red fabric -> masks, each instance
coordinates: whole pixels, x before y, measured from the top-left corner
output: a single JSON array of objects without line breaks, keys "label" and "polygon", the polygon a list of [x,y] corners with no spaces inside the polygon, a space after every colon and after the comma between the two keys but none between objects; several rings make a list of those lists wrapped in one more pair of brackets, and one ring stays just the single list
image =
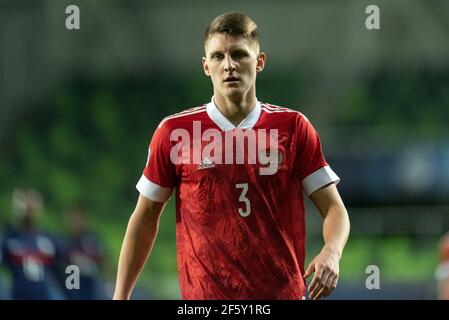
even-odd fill
[{"label": "red fabric", "polygon": [[[327,165],[322,153],[319,137],[308,120],[300,113],[262,103],[262,112],[253,129],[277,129],[279,136],[278,150],[282,160],[275,175],[259,175],[260,164],[219,164],[201,169],[195,164],[184,164],[174,165],[170,160],[170,150],[176,143],[169,138],[174,129],[185,128],[192,137],[192,121],[201,121],[201,133],[210,128],[219,129],[206,112],[189,113],[163,121],[155,133],[150,145],[150,155],[144,174],[152,182],[160,186],[176,188],[177,214],[177,257],[181,292],[184,299],[303,299],[306,290],[303,278],[305,250],[305,213],[300,182],[310,174]],[[241,200],[243,189],[236,184],[247,184],[246,198],[250,201],[251,213],[246,217],[240,216],[238,209],[247,210],[245,202]],[[209,142],[202,142],[202,149]]]},{"label": "red fabric", "polygon": [[439,248],[440,256],[440,261],[442,262],[449,261],[449,233],[448,233],[441,239]]}]

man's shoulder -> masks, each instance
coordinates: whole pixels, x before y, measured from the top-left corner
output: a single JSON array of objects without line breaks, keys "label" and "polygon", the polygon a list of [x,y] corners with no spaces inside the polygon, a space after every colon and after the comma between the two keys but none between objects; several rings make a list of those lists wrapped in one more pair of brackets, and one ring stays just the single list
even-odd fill
[{"label": "man's shoulder", "polygon": [[157,128],[178,126],[184,122],[190,123],[194,120],[202,118],[206,112],[206,108],[207,104],[204,104],[199,106],[191,108],[186,109],[177,113],[164,117]]},{"label": "man's shoulder", "polygon": [[309,122],[309,119],[301,112],[293,108],[271,104],[272,103],[261,102],[261,110],[269,117],[274,117],[283,119],[288,118],[294,119],[296,120]]}]

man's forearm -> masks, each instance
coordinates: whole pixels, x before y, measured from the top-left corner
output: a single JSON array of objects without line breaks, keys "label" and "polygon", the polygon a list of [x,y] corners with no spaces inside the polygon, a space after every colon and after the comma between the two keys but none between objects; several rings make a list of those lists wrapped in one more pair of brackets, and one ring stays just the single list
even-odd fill
[{"label": "man's forearm", "polygon": [[349,234],[350,228],[350,224],[347,212],[344,206],[336,205],[331,207],[330,207],[328,212],[323,222],[323,235],[325,244],[323,250],[328,249],[332,251],[337,253],[340,258],[347,241]]},{"label": "man's forearm", "polygon": [[158,230],[159,224],[159,220],[150,219],[151,215],[146,215],[141,212],[135,211],[130,218],[121,251],[119,260],[116,287],[114,295],[114,299],[129,299],[136,282],[141,271],[152,249]]}]

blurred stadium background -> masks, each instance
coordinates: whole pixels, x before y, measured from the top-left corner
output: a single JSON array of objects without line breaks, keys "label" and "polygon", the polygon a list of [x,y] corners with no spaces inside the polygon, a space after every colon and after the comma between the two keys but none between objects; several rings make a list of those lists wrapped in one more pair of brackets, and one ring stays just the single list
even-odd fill
[{"label": "blurred stadium background", "polygon": [[[341,279],[332,299],[435,299],[436,293],[435,270],[439,262],[438,241],[449,228],[449,3],[445,1],[282,1],[228,1],[217,4],[202,0],[189,2],[179,0],[77,1],[36,0],[30,1],[0,0],[0,223],[3,228],[12,219],[11,196],[15,187],[32,187],[41,192],[45,203],[45,214],[40,221],[40,227],[62,236],[69,230],[63,215],[66,208],[78,203],[85,203],[94,229],[104,243],[107,262],[101,272],[108,294],[112,295],[119,251],[128,220],[138,195],[135,186],[146,162],[148,142],[159,121],[165,116],[210,101],[212,85],[202,72],[201,64],[203,31],[212,18],[224,12],[239,11],[254,17],[260,29],[262,49],[268,53],[268,65],[258,79],[257,99],[298,109],[308,116],[320,134],[327,159],[342,179],[339,188],[351,218],[351,235],[341,262]],[[174,204],[172,200],[163,215],[156,245],[139,282],[134,298],[179,299],[176,261]],[[319,215],[307,199],[308,262],[323,244]],[[65,7],[71,4],[79,5],[81,13],[81,30],[72,32],[65,28]],[[370,4],[379,5],[381,29],[369,31],[365,27],[365,8]],[[377,265],[380,269],[380,290],[366,290],[367,265]],[[0,296],[7,298],[11,280],[5,268],[0,268]]]}]

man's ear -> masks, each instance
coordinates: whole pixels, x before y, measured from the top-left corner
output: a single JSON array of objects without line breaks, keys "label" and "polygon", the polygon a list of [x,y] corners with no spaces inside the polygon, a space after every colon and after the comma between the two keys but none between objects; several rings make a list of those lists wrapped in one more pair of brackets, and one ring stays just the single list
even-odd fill
[{"label": "man's ear", "polygon": [[203,70],[206,75],[206,76],[210,76],[210,74],[209,67],[207,63],[207,59],[204,57],[202,57],[202,60]]},{"label": "man's ear", "polygon": [[257,59],[256,72],[260,72],[264,69],[266,62],[267,56],[265,52],[260,52]]}]

